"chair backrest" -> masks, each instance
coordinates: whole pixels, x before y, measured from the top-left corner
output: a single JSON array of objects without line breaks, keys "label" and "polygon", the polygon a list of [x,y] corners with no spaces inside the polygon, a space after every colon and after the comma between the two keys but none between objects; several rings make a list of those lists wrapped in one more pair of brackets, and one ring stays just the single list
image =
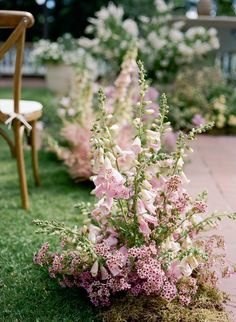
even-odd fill
[{"label": "chair backrest", "polygon": [[21,96],[21,77],[22,79],[21,70],[22,64],[24,51],[25,37],[26,29],[32,27],[34,23],[34,18],[31,13],[20,11],[12,11],[0,10],[0,29],[13,29],[10,35],[0,48],[0,60],[3,58],[7,51],[9,51],[16,44],[16,56],[15,65],[14,82],[14,86],[13,90],[14,94],[14,112],[19,114],[19,103]]}]

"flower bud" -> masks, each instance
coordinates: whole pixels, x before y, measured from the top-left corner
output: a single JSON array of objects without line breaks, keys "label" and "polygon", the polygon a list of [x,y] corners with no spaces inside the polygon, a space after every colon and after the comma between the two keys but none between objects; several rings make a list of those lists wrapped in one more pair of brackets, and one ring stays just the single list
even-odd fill
[{"label": "flower bud", "polygon": [[197,260],[194,256],[188,256],[187,261],[190,266],[192,270],[198,267],[199,264]]},{"label": "flower bud", "polygon": [[110,129],[112,131],[117,132],[119,130],[119,126],[116,124],[115,124],[111,126]]},{"label": "flower bud", "polygon": [[137,127],[140,123],[141,122],[140,118],[135,118],[137,119],[134,119],[133,123],[135,124],[133,125]]},{"label": "flower bud", "polygon": [[155,111],[152,109],[146,109],[145,112],[145,114],[150,115],[152,115]]},{"label": "flower bud", "polygon": [[152,103],[152,101],[150,99],[149,101],[145,101],[144,104],[147,105],[151,105]]},{"label": "flower bud", "polygon": [[97,276],[98,272],[98,261],[96,260],[93,265],[90,271],[92,276],[95,277]]},{"label": "flower bud", "polygon": [[85,224],[82,228],[82,232],[85,233],[88,231],[88,228]]}]

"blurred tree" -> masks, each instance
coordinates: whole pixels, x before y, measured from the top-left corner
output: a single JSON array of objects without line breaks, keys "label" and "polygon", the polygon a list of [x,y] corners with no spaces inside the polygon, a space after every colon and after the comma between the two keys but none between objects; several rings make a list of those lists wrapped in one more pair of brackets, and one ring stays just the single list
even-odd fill
[{"label": "blurred tree", "polygon": [[107,5],[110,0],[95,0],[97,1],[89,0],[84,0],[80,1],[76,0],[56,0],[56,4],[54,8],[49,12],[52,18],[52,22],[50,24],[50,38],[54,39],[66,32],[71,33],[74,37],[78,37],[83,34],[84,30],[88,23],[87,21],[88,17],[93,16],[96,11],[99,10],[102,5]]},{"label": "blurred tree", "polygon": [[30,29],[27,35],[27,39],[32,40],[40,38],[49,38],[54,40],[59,36],[67,32],[71,33],[73,36],[78,37],[82,35],[87,24],[88,17],[93,16],[95,12],[99,10],[102,5],[108,5],[109,0],[33,0],[0,0],[0,8],[3,10],[22,10],[31,12],[35,18],[35,23],[34,28]]},{"label": "blurred tree", "polygon": [[41,6],[39,6],[35,0],[0,0],[0,9],[3,10],[17,10],[28,11],[32,13],[34,15],[35,19],[35,24],[34,28],[28,30],[27,35],[27,39],[33,39],[34,35],[38,35],[42,36],[42,32],[43,28],[42,19],[43,14]]},{"label": "blurred tree", "polygon": [[[75,37],[79,37],[84,34],[84,30],[88,23],[88,18],[94,16],[95,12],[99,10],[102,6],[106,6],[109,2],[109,0],[0,0],[0,8],[7,10],[23,10],[31,12],[35,18],[35,24],[34,28],[30,29],[27,35],[27,40],[35,40],[41,38],[49,38],[53,40],[67,32],[71,33]],[[154,8],[154,0],[112,0],[117,5],[123,5],[126,17],[130,17],[136,19],[140,15],[152,16],[155,11]],[[218,10],[217,14],[222,15],[233,15],[234,13],[232,2],[234,0],[217,0]],[[197,0],[165,0],[168,2],[172,1],[177,9],[175,14],[181,14],[187,7],[189,2],[197,2]]]},{"label": "blurred tree", "polygon": [[235,15],[235,13],[233,5],[234,1],[232,0],[218,0],[217,3],[217,15],[231,16]]}]

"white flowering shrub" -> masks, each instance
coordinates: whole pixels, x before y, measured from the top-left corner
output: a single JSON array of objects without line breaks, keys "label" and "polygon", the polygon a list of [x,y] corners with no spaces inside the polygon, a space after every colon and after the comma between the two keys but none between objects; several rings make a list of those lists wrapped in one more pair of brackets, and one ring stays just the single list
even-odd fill
[{"label": "white flowering shrub", "polygon": [[217,31],[213,28],[207,29],[201,26],[197,27],[192,27],[185,31],[184,28],[184,23],[180,21],[172,23],[171,6],[167,6],[163,0],[157,0],[155,1],[157,13],[156,16],[151,18],[147,17],[140,17],[142,36],[139,44],[141,57],[145,62],[148,70],[152,77],[164,81],[169,81],[179,70],[183,66],[203,57],[210,52],[219,48],[219,42],[217,36]]},{"label": "white flowering shrub", "polygon": [[48,40],[41,39],[36,44],[35,42],[33,50],[31,53],[31,59],[34,63],[39,64],[54,63],[58,63],[62,61],[62,56],[63,54],[61,46],[58,43],[54,42],[53,43]]},{"label": "white flowering shrub", "polygon": [[95,57],[103,59],[109,63],[109,65],[117,71],[120,64],[124,56],[127,51],[137,40],[138,34],[139,34],[138,27],[135,21],[131,19],[124,19],[124,12],[123,8],[119,6],[115,6],[113,3],[109,3],[107,8],[103,7],[95,14],[95,18],[89,18],[90,25],[86,29],[86,33],[93,36],[92,39],[85,37],[80,38],[79,43],[82,47],[88,50],[92,53]]},{"label": "white flowering shrub", "polygon": [[31,60],[36,64],[57,64],[62,63],[68,65],[73,65],[79,67],[83,69],[86,68],[95,78],[99,75],[103,73],[104,66],[99,62],[95,60],[92,56],[79,46],[78,39],[74,39],[70,34],[66,34],[58,38],[56,42],[52,42],[48,40],[41,39],[36,43],[34,44],[34,48],[31,54]]},{"label": "white flowering shrub", "polygon": [[234,85],[225,80],[221,71],[214,67],[204,67],[200,69],[196,67],[185,68],[179,72],[172,85],[171,92],[171,103],[175,108],[170,110],[169,117],[171,122],[175,130],[177,131],[181,129],[189,129],[193,126],[199,126],[210,121],[214,121],[215,126],[213,131],[224,133],[235,133],[236,129],[236,90]]},{"label": "white flowering shrub", "polygon": [[156,8],[152,16],[144,16],[137,17],[138,25],[133,19],[124,19],[124,11],[122,7],[109,3],[107,8],[103,8],[95,14],[95,18],[90,18],[90,25],[86,28],[86,33],[94,38],[82,37],[79,41],[80,45],[96,57],[105,60],[110,67],[109,72],[112,70],[116,72],[127,49],[135,43],[137,43],[139,48],[139,53],[147,68],[149,74],[153,79],[157,78],[160,81],[169,81],[179,70],[184,65],[189,64],[198,59],[202,58],[211,51],[219,48],[219,43],[216,30],[213,27],[208,30],[203,27],[193,27],[184,31],[184,23],[180,22],[170,23],[173,17],[171,13],[172,9],[172,5],[168,5],[162,0],[156,0],[154,3]]}]

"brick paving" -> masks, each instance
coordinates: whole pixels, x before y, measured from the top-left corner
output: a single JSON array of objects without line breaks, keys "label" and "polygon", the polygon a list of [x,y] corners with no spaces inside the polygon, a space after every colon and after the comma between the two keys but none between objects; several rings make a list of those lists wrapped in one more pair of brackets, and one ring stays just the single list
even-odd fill
[{"label": "brick paving", "polygon": [[[236,136],[200,136],[192,145],[195,152],[190,156],[191,162],[187,164],[185,170],[186,174],[191,181],[188,187],[191,194],[195,195],[199,192],[206,189],[209,194],[209,198],[208,202],[210,211],[218,210],[219,211],[236,211]],[[220,234],[224,236],[226,244],[226,251],[229,258],[236,263],[236,221],[224,220],[218,230]],[[236,276],[227,279],[223,279],[220,284],[220,288],[230,294],[232,300],[228,307],[229,311],[233,312],[233,322],[236,322]]]}]

